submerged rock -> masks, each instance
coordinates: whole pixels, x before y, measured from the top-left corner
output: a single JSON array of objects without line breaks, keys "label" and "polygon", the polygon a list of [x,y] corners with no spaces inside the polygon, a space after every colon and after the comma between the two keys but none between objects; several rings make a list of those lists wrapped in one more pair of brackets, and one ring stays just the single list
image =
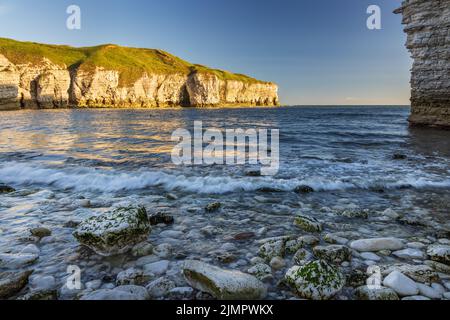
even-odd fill
[{"label": "submerged rock", "polygon": [[9,193],[17,191],[13,188],[9,186],[5,185],[0,185],[0,194],[5,193]]},{"label": "submerged rock", "polygon": [[47,229],[49,228],[42,227],[38,227],[30,230],[31,235],[36,236],[34,237],[42,238],[47,237],[52,235],[51,230]]},{"label": "submerged rock", "polygon": [[73,234],[76,239],[82,244],[90,248],[102,256],[107,256],[124,253],[132,248],[136,244],[145,240],[151,230],[146,211],[144,207],[133,207],[120,207],[99,216],[91,217],[80,224]]},{"label": "submerged rock", "polygon": [[33,263],[39,258],[39,254],[19,253],[15,254],[11,254],[7,253],[9,254],[0,254],[0,267],[3,268],[12,269],[16,269],[29,265]]},{"label": "submerged rock", "polygon": [[355,296],[360,300],[399,300],[399,298],[395,291],[389,288],[378,286],[380,287],[373,287],[373,288],[366,286],[362,286],[357,288],[355,292]]},{"label": "submerged rock", "polygon": [[315,218],[302,215],[297,215],[294,220],[294,224],[298,227],[307,232],[321,232],[322,230],[322,224],[316,219]]},{"label": "submerged rock", "polygon": [[174,217],[166,213],[160,212],[159,212],[151,215],[150,214],[149,220],[151,225],[153,225],[164,224],[169,225],[174,223]]},{"label": "submerged rock", "polygon": [[6,272],[0,273],[0,299],[7,299],[18,293],[20,291],[27,285],[29,277],[33,271],[25,271],[21,272]]},{"label": "submerged rock", "polygon": [[205,209],[206,212],[211,213],[217,211],[221,208],[222,204],[219,202],[213,202],[215,203],[211,203],[206,206]]},{"label": "submerged rock", "polygon": [[116,278],[116,283],[118,286],[127,285],[141,285],[146,283],[150,280],[150,276],[145,274],[142,270],[134,268],[130,268],[128,269],[123,271],[118,274]]},{"label": "submerged rock", "polygon": [[356,240],[350,243],[350,247],[355,250],[362,252],[372,252],[386,250],[399,250],[404,248],[404,244],[401,239],[393,238],[374,238],[370,239],[364,239]]},{"label": "submerged rock", "polygon": [[285,276],[286,283],[293,288],[296,294],[305,299],[322,300],[326,300],[331,298],[339,292],[345,286],[345,278],[338,268],[335,267],[322,260],[315,260],[303,266],[295,266],[288,270]]},{"label": "submerged rock", "polygon": [[298,186],[293,190],[297,193],[313,193],[315,191],[312,187],[305,185],[302,185]]},{"label": "submerged rock", "polygon": [[450,246],[448,245],[439,245],[441,244],[436,245],[428,246],[427,253],[431,260],[439,262],[448,265],[450,265]]},{"label": "submerged rock", "polygon": [[201,291],[206,292],[218,299],[223,300],[253,300],[264,299],[267,293],[267,289],[265,285],[254,276],[237,271],[225,270],[205,263],[200,261],[194,261],[186,261],[183,269],[183,273],[186,280],[191,286]]}]

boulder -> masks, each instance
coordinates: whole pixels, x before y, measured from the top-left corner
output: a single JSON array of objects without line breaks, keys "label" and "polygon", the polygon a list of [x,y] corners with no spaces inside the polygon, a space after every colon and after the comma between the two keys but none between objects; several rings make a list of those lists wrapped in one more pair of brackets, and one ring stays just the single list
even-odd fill
[{"label": "boulder", "polygon": [[412,280],[398,271],[392,271],[383,281],[383,285],[390,288],[396,292],[400,296],[413,296],[419,294],[419,289],[416,283]]},{"label": "boulder", "polygon": [[330,299],[340,291],[345,286],[345,278],[339,269],[322,260],[315,260],[303,266],[295,266],[288,270],[285,276],[286,283],[292,287],[297,295],[305,299],[324,300]]},{"label": "boulder", "polygon": [[82,244],[90,248],[100,255],[104,256],[108,256],[125,253],[138,243],[146,240],[151,229],[145,208],[141,207],[119,207],[99,216],[92,217],[82,222],[77,228],[73,234],[76,239]]},{"label": "boulder", "polygon": [[267,289],[265,285],[254,276],[233,270],[224,270],[215,266],[210,265],[200,261],[194,261],[190,260],[185,262],[183,269],[184,276],[189,285],[201,291],[209,293],[214,297],[221,300],[255,300],[264,299],[267,293]]},{"label": "boulder", "polygon": [[355,250],[362,252],[374,252],[384,250],[400,250],[404,248],[404,244],[401,239],[393,238],[374,238],[370,239],[361,239],[350,242],[350,247]]}]

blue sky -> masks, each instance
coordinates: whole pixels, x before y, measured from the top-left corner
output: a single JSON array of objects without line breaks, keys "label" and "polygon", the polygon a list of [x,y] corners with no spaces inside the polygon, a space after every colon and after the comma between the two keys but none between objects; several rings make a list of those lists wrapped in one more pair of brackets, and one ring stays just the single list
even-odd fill
[{"label": "blue sky", "polygon": [[[163,49],[191,62],[250,75],[260,79],[273,81],[279,84],[281,100],[283,104],[409,104],[409,73],[411,61],[404,45],[406,38],[402,31],[401,17],[392,13],[401,1],[389,0],[148,0],[143,1],[95,0],[48,1],[40,0],[0,0],[0,37],[48,43],[84,46],[111,43],[129,46]],[[66,8],[72,4],[80,5],[82,14],[82,30],[69,31],[66,27]],[[382,30],[368,30],[366,26],[367,8],[371,4],[380,5],[382,15]]]}]

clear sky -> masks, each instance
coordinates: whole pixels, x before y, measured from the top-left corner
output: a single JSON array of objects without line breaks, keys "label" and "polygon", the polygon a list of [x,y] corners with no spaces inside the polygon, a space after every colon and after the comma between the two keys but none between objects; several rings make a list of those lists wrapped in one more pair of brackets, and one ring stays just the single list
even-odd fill
[{"label": "clear sky", "polygon": [[[83,46],[111,43],[129,46],[163,49],[191,62],[250,75],[260,79],[276,82],[280,87],[280,95],[282,104],[409,104],[409,82],[411,63],[408,53],[404,46],[406,38],[402,31],[401,18],[391,12],[400,5],[400,0],[141,0],[130,0],[126,1],[106,0],[0,0],[0,37],[56,44]],[[72,4],[80,5],[82,16],[82,30],[67,30],[66,25],[66,8]],[[382,30],[370,30],[366,28],[367,8],[373,4],[381,6]]]}]

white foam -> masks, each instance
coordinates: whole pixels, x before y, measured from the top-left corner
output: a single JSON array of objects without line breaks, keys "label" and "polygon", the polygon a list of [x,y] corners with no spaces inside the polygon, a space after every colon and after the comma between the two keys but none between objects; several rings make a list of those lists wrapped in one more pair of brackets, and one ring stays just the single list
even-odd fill
[{"label": "white foam", "polygon": [[313,177],[306,179],[280,179],[269,177],[252,178],[248,177],[213,176],[188,176],[181,174],[174,174],[161,171],[125,171],[98,169],[86,167],[52,168],[41,164],[17,162],[8,162],[0,165],[0,182],[17,186],[42,185],[55,187],[59,189],[73,189],[77,191],[112,192],[127,190],[138,190],[153,187],[160,187],[168,191],[177,190],[187,192],[207,194],[219,194],[243,191],[255,191],[262,188],[272,188],[287,192],[293,190],[300,185],[307,185],[318,191],[330,191],[354,189],[369,189],[373,187],[382,187],[386,189],[392,189],[407,186],[418,189],[427,188],[450,188],[450,180],[439,180],[439,177],[431,177],[427,178],[415,176],[404,176],[401,180],[394,177],[388,177],[384,180],[376,179],[369,179],[365,180],[360,177],[344,181],[325,177]]}]

